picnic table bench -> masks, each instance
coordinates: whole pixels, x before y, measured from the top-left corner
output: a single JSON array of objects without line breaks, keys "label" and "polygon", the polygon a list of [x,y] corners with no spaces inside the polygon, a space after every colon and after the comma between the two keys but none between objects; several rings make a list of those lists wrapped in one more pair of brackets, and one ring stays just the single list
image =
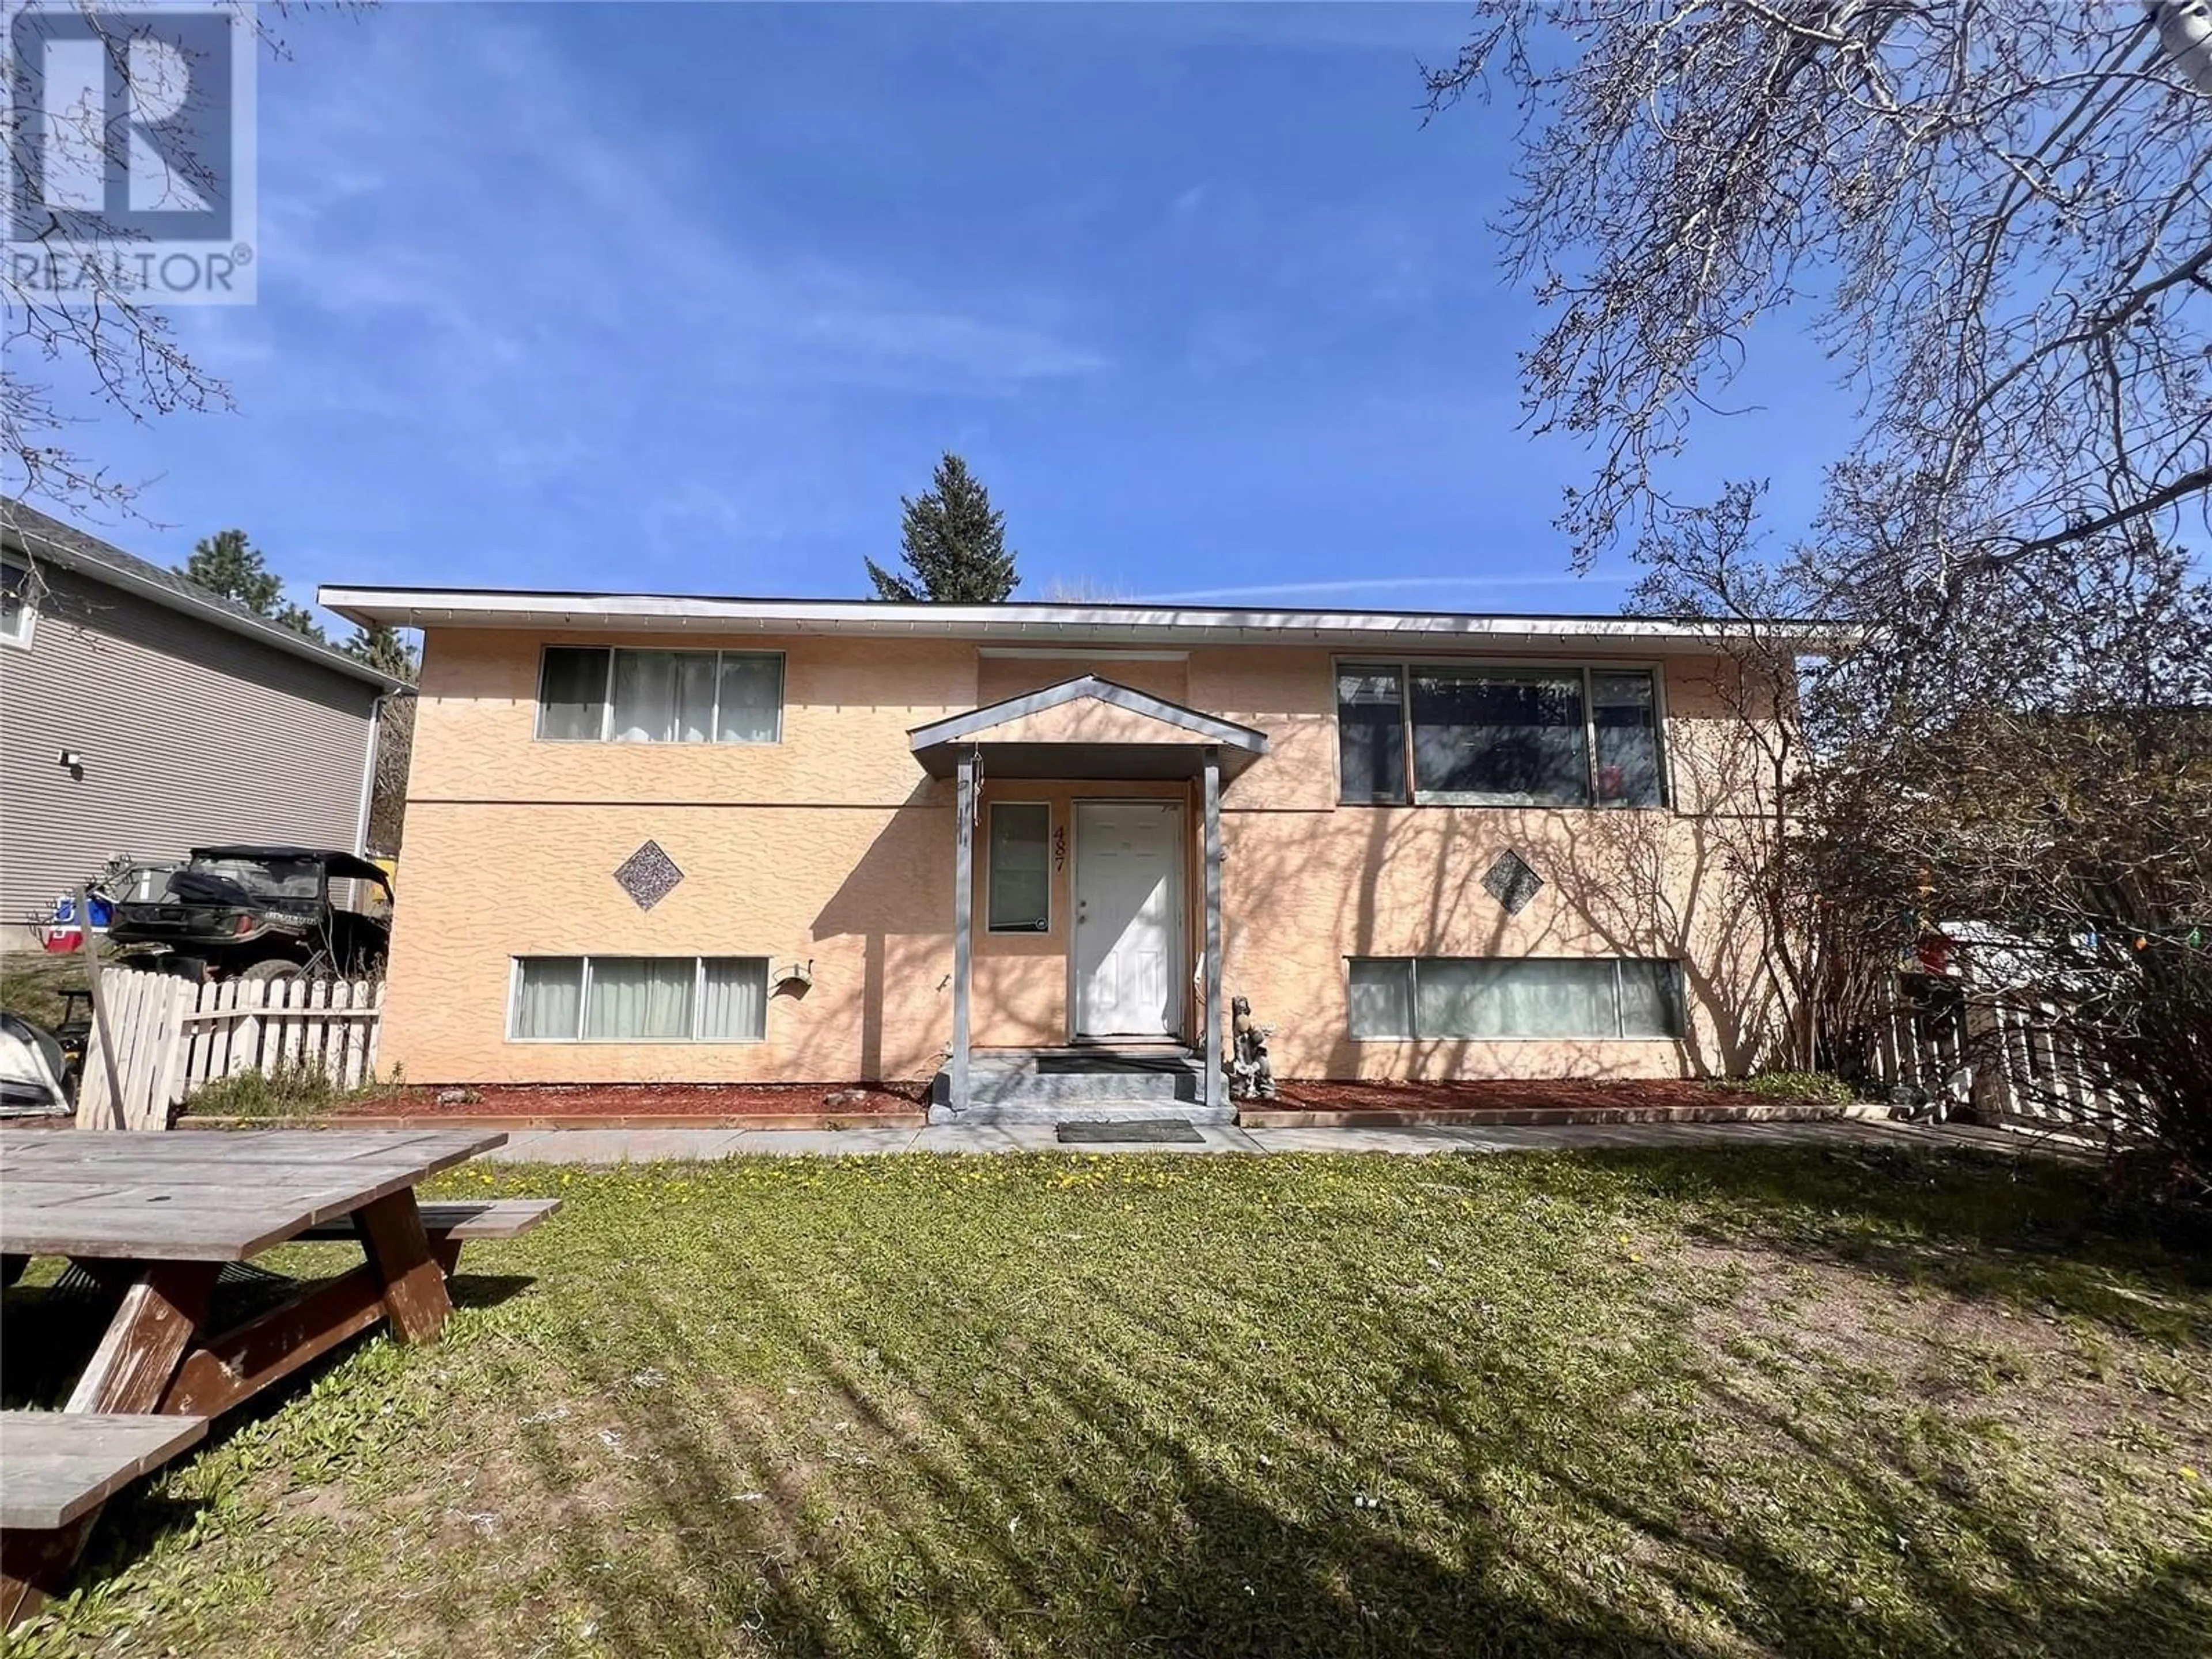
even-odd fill
[{"label": "picnic table bench", "polygon": [[[532,1200],[420,1201],[417,1208],[433,1253],[448,1275],[453,1271],[462,1243],[471,1239],[511,1238],[530,1230],[560,1207],[560,1200]],[[350,1218],[323,1221],[295,1236],[295,1242],[325,1242],[353,1239],[358,1236]]]},{"label": "picnic table bench", "polygon": [[[503,1133],[315,1130],[171,1133],[27,1130],[0,1133],[0,1255],[10,1283],[32,1255],[64,1256],[118,1297],[118,1307],[62,1413],[23,1414],[52,1420],[24,1428],[0,1425],[7,1446],[38,1445],[50,1477],[30,1480],[21,1513],[27,1517],[70,1511],[51,1525],[17,1520],[15,1468],[0,1469],[1,1625],[11,1623],[66,1575],[105,1497],[197,1437],[207,1419],[259,1392],[383,1319],[404,1344],[434,1340],[452,1308],[445,1282],[465,1238],[514,1237],[558,1206],[552,1200],[418,1205],[414,1188],[426,1177],[504,1143]],[[365,1262],[226,1331],[206,1329],[215,1284],[224,1267],[290,1241],[356,1239]],[[143,1426],[153,1417],[184,1437],[168,1439]]]},{"label": "picnic table bench", "polygon": [[0,1411],[0,1468],[6,1470],[5,1487],[0,1487],[0,1526],[6,1533],[54,1531],[77,1519],[132,1480],[150,1472],[205,1437],[209,1420],[203,1417],[152,1414],[74,1413],[47,1411]]}]

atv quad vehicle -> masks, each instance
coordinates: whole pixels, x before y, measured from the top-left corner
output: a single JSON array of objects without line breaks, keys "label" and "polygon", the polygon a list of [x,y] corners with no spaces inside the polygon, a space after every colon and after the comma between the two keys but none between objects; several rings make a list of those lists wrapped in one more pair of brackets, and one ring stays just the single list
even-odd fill
[{"label": "atv quad vehicle", "polygon": [[[111,946],[157,959],[147,964],[198,981],[362,975],[380,969],[387,949],[392,888],[384,871],[362,858],[339,851],[277,846],[220,846],[192,849],[188,863],[169,873],[165,888],[151,899],[116,902],[109,931]],[[333,903],[332,882],[349,883],[355,901],[343,908]]]}]

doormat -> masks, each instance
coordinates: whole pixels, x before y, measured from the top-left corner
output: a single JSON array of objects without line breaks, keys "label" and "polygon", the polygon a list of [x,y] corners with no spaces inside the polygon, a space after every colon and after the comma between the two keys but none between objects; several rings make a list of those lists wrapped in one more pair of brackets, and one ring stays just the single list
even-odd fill
[{"label": "doormat", "polygon": [[1064,1144],[1137,1143],[1203,1143],[1203,1137],[1194,1125],[1177,1117],[1128,1121],[1076,1121],[1059,1123],[1056,1133],[1058,1141]]}]

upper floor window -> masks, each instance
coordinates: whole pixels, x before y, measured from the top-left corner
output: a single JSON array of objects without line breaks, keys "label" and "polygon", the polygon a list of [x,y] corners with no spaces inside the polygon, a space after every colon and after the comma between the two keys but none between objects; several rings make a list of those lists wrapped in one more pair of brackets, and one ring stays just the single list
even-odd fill
[{"label": "upper floor window", "polygon": [[780,741],[784,659],[775,653],[548,647],[543,653],[537,735],[545,739],[647,743],[767,744]]},{"label": "upper floor window", "polygon": [[29,568],[9,560],[0,563],[0,643],[19,647],[28,647],[36,617],[33,580]]},{"label": "upper floor window", "polygon": [[1650,669],[1344,663],[1337,671],[1341,799],[1346,802],[1568,806],[1654,806],[1663,802],[1655,676]]}]

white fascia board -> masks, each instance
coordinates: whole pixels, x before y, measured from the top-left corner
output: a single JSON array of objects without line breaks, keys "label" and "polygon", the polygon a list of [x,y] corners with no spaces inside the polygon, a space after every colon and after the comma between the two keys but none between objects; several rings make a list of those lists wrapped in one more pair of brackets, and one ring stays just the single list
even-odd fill
[{"label": "white fascia board", "polygon": [[1729,623],[1623,616],[1519,616],[1427,612],[1279,611],[1012,604],[976,606],[617,594],[325,586],[318,592],[319,604],[356,623],[419,628],[455,627],[549,630],[748,633],[961,639],[1035,647],[1081,644],[1297,643],[1397,650],[1459,643],[1531,648],[1711,648],[1727,642],[1764,639],[1779,647],[1816,651],[1838,642],[1839,629],[1800,622]]}]

